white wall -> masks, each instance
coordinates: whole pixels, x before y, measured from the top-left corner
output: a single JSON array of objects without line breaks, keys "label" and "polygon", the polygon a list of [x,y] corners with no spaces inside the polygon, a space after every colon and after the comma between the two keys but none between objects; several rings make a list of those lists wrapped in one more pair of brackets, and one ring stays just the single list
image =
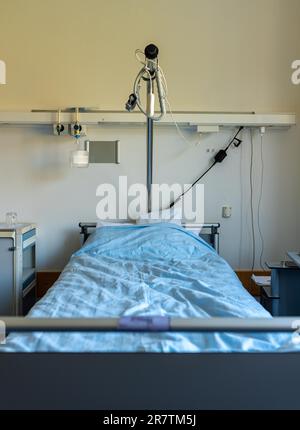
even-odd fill
[{"label": "white wall", "polygon": [[[202,111],[300,112],[300,87],[291,84],[291,62],[300,58],[300,0],[25,0],[0,0],[0,58],[7,62],[7,85],[0,88],[0,110],[46,109],[70,106],[83,106],[122,110],[138,69],[133,51],[152,41],[160,47],[160,62],[166,74],[173,110]],[[9,210],[16,209],[20,219],[35,221],[39,224],[39,245],[38,260],[40,269],[62,268],[71,252],[78,246],[77,225],[79,220],[94,219],[97,200],[95,194],[96,186],[103,181],[116,183],[119,174],[127,174],[132,182],[143,181],[145,174],[145,139],[143,130],[100,128],[91,132],[89,138],[121,139],[122,157],[120,166],[92,166],[86,171],[68,168],[68,157],[73,144],[70,138],[54,138],[50,128],[21,128],[0,126],[0,219]],[[283,258],[285,251],[300,246],[299,218],[300,214],[300,131],[296,127],[287,132],[268,132],[265,141],[265,184],[262,211],[267,259]],[[251,248],[249,240],[248,189],[249,163],[249,138],[245,137],[243,147],[232,151],[222,166],[218,166],[206,179],[206,221],[222,221],[221,252],[234,267],[251,267]],[[220,145],[231,135],[229,131],[204,138],[200,146],[188,145],[179,139],[174,129],[162,129],[156,141],[157,177],[160,182],[191,181],[206,166],[208,159],[207,147]],[[242,166],[244,210],[240,214],[240,159],[241,149],[243,153]],[[233,218],[226,220],[220,218],[222,204],[232,204]],[[240,231],[244,231],[241,259],[239,255]],[[255,148],[258,153],[259,139],[255,136]]]},{"label": "white wall", "polygon": [[[62,269],[71,254],[79,246],[78,221],[96,220],[96,188],[101,183],[108,182],[117,185],[119,175],[128,175],[128,183],[145,182],[146,161],[145,148],[145,130],[141,127],[96,127],[88,129],[90,139],[121,139],[121,165],[92,165],[87,169],[73,169],[69,167],[69,155],[74,145],[72,138],[52,136],[51,127],[19,127],[2,125],[0,129],[0,218],[4,219],[6,211],[15,210],[20,220],[36,222],[38,226],[38,270]],[[265,165],[263,199],[261,210],[262,227],[265,241],[265,260],[282,259],[286,251],[299,248],[300,241],[299,226],[299,200],[300,189],[299,170],[300,160],[299,129],[294,127],[289,130],[267,130],[263,145]],[[249,199],[249,172],[250,144],[249,129],[243,132],[243,143],[240,148],[231,150],[226,160],[209,173],[205,181],[205,221],[221,222],[221,253],[234,268],[251,268],[251,245]],[[211,154],[207,149],[221,149],[233,133],[233,129],[227,129],[218,134],[203,136],[199,145],[192,143],[188,144],[179,137],[174,127],[163,127],[156,131],[155,144],[155,182],[188,183],[197,177],[207,165]],[[258,131],[254,130],[255,206],[255,222],[257,223],[257,200],[259,189],[260,155],[260,139]],[[221,219],[221,207],[225,203],[233,206],[232,219]],[[197,142],[198,136],[185,129],[184,132],[189,140]],[[260,242],[256,229],[257,244],[256,255],[260,253]],[[240,247],[241,231],[243,236]]]}]

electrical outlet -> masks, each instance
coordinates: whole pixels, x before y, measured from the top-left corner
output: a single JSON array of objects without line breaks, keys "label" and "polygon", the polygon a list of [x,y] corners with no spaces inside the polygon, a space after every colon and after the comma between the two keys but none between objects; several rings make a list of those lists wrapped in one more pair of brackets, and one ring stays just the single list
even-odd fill
[{"label": "electrical outlet", "polygon": [[[75,136],[77,134],[74,127],[75,127],[76,123],[73,123],[69,125],[69,133],[71,136]],[[81,128],[80,132],[80,136],[87,136],[87,126],[85,125],[79,124]]]},{"label": "electrical outlet", "polygon": [[53,131],[54,135],[60,136],[63,135],[68,135],[69,133],[68,129],[68,125],[62,124],[60,124],[60,133],[58,129],[59,124],[53,124]]},{"label": "electrical outlet", "polygon": [[223,206],[222,209],[222,217],[225,218],[230,218],[232,214],[232,207],[230,206]]}]

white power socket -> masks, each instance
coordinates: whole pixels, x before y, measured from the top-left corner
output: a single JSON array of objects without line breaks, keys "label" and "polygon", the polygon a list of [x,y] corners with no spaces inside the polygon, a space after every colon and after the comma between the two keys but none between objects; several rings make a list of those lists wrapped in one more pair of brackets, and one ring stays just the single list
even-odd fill
[{"label": "white power socket", "polygon": [[[74,126],[77,124],[75,123],[71,123],[73,124],[69,124],[69,133],[71,136],[75,136],[77,133],[75,131]],[[80,136],[87,136],[87,126],[85,125],[80,124],[81,127]]]},{"label": "white power socket", "polygon": [[223,206],[222,209],[222,217],[225,218],[230,218],[232,214],[232,207],[227,205],[228,206]]}]

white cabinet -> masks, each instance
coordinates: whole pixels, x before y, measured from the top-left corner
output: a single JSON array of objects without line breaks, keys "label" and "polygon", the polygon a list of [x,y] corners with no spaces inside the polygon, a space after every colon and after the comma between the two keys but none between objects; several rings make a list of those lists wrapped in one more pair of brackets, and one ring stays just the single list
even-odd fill
[{"label": "white cabinet", "polygon": [[4,224],[0,224],[0,315],[26,315],[36,300],[36,226],[33,224],[18,224],[11,226]]}]

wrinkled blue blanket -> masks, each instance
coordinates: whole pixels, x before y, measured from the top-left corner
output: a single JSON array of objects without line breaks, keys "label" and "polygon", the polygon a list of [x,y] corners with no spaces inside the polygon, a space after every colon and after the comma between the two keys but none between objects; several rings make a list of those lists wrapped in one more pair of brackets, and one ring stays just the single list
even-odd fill
[{"label": "wrinkled blue blanket", "polygon": [[[192,233],[174,224],[161,223],[142,226],[115,226],[98,228],[81,249],[73,255],[57,282],[35,306],[28,317],[106,317],[146,315],[159,315],[173,317],[270,317],[269,313],[245,290],[231,268],[208,244]],[[6,346],[0,348],[6,351],[94,351],[113,351],[117,352],[132,351],[162,352],[235,351],[271,351],[293,349],[291,335],[283,334],[184,333],[157,333],[37,333],[11,334],[8,338]]]}]

